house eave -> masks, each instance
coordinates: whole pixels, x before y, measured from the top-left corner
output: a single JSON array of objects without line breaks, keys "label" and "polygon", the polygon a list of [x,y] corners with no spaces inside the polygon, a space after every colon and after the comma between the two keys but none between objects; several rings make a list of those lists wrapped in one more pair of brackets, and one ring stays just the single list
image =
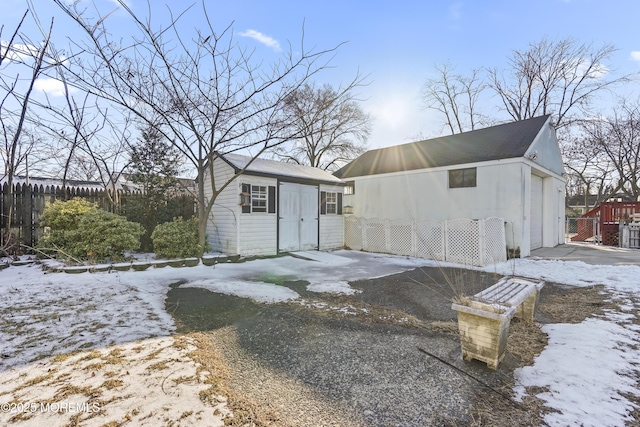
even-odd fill
[{"label": "house eave", "polygon": [[552,176],[563,181],[566,181],[564,177],[544,167],[525,157],[516,157],[514,158],[492,160],[481,162],[468,163],[418,169],[403,171],[365,175],[345,178],[345,181],[349,181],[359,179],[368,179],[384,177],[403,176],[422,173],[427,171],[432,172],[446,171],[454,169],[462,169],[474,167],[483,167],[519,163],[523,163],[545,175]]}]

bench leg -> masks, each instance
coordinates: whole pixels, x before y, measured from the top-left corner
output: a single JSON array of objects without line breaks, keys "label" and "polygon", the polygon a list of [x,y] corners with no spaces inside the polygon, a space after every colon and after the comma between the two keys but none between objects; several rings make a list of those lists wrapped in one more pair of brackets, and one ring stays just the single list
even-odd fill
[{"label": "bench leg", "polygon": [[519,306],[516,312],[515,317],[526,320],[534,321],[535,312],[539,298],[539,292],[540,291],[536,290]]}]

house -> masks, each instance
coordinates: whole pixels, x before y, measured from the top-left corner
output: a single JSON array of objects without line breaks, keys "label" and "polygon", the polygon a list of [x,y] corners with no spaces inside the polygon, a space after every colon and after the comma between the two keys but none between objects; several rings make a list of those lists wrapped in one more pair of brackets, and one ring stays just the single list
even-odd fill
[{"label": "house", "polygon": [[507,246],[524,257],[529,255],[531,250],[542,246],[551,247],[564,242],[565,182],[563,164],[554,129],[548,115],[464,133],[368,151],[336,172],[336,176],[346,181],[344,202],[346,210],[361,218],[376,218],[392,220],[430,220],[443,221],[461,218],[478,219],[497,217],[504,219]]},{"label": "house", "polygon": [[[251,157],[235,154],[216,155],[213,161],[213,170],[216,189],[221,189],[224,184],[232,180],[228,186],[222,190],[215,200],[207,226],[208,240],[213,250],[225,253],[248,255],[273,255],[283,252],[318,249],[324,250],[342,247],[344,243],[344,232],[342,206],[344,182],[328,172],[317,168],[257,158],[251,162]],[[210,198],[212,194],[209,174],[205,174],[205,197]]]}]

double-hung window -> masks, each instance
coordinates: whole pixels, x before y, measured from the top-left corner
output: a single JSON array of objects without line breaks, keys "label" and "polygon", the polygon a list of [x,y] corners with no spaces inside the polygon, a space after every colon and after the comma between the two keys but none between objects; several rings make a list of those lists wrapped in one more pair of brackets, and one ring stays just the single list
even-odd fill
[{"label": "double-hung window", "polygon": [[242,213],[276,213],[276,186],[269,186],[245,184],[241,184],[240,202],[242,209]]},{"label": "double-hung window", "polygon": [[267,212],[267,186],[252,186],[251,197],[251,202],[252,212]]}]

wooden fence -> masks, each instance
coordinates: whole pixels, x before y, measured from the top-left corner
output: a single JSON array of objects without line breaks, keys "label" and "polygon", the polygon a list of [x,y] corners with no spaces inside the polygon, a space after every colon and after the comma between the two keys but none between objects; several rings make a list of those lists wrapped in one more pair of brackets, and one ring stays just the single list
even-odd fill
[{"label": "wooden fence", "polygon": [[[67,200],[77,197],[81,197],[96,204],[102,209],[112,212],[119,213],[121,206],[112,204],[107,190],[89,187],[69,187],[65,189],[59,186],[48,186],[20,183],[15,185],[12,193],[8,184],[4,182],[0,199],[0,246],[4,245],[6,236],[4,234],[9,217],[11,217],[11,231],[15,239],[27,246],[34,247],[45,230],[40,223],[40,218],[44,210],[45,205],[56,200]],[[175,204],[176,211],[174,216],[181,216],[188,219],[195,214],[195,201],[191,195],[178,195],[179,203]],[[144,195],[119,192],[117,199],[122,205],[138,197],[144,197]]]},{"label": "wooden fence", "polygon": [[605,245],[618,246],[619,228],[620,221],[629,221],[635,213],[640,213],[640,202],[604,202],[583,215],[578,220],[577,234],[570,239],[573,241],[584,241],[593,238],[600,241]]}]

